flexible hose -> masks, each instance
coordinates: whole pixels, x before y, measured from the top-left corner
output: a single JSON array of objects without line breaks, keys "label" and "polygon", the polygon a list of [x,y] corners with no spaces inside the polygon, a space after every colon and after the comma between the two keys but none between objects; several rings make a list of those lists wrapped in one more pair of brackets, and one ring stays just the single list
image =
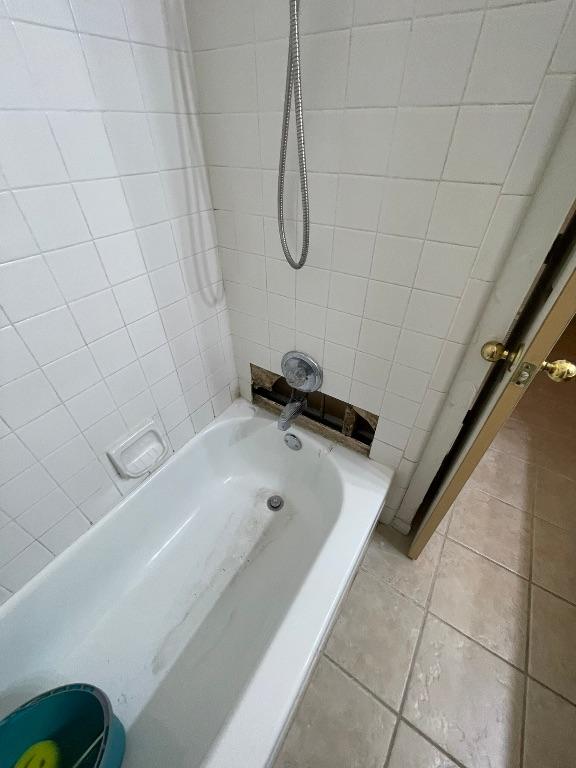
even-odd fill
[{"label": "flexible hose", "polygon": [[[278,220],[279,232],[282,248],[287,261],[295,270],[303,267],[307,258],[309,247],[310,228],[309,213],[309,198],[305,148],[301,77],[299,30],[299,0],[289,0],[290,6],[290,30],[284,107],[282,127],[278,182]],[[298,262],[294,259],[289,249],[286,237],[284,218],[284,195],[286,160],[291,108],[292,92],[294,96],[296,131],[303,218],[303,232],[301,253]]]}]

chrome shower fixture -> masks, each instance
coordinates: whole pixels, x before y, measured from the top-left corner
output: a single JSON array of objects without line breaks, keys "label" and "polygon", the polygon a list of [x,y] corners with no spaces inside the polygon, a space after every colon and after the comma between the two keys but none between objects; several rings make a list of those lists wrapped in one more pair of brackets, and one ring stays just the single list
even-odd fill
[{"label": "chrome shower fixture", "polygon": [[[277,198],[279,234],[283,251],[287,261],[295,270],[303,267],[308,256],[310,231],[309,196],[306,162],[302,96],[299,30],[299,10],[300,0],[289,0],[290,12],[290,28],[283,118],[278,179],[278,194]],[[290,251],[286,238],[284,216],[284,193],[286,162],[292,95],[294,93],[296,132],[303,219],[302,247],[299,258],[295,260]]]}]

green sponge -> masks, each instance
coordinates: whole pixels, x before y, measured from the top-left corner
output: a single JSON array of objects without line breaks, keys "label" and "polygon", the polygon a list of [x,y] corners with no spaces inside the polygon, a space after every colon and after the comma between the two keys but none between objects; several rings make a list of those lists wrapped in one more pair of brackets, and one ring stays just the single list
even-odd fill
[{"label": "green sponge", "polygon": [[17,761],[14,768],[58,768],[60,763],[59,758],[59,750],[57,744],[53,741],[49,740],[45,740],[32,745]]}]

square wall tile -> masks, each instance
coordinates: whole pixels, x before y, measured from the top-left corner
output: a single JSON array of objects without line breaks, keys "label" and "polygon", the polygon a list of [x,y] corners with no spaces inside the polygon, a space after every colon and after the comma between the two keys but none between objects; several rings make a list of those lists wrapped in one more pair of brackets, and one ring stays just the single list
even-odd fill
[{"label": "square wall tile", "polygon": [[50,122],[71,179],[78,180],[113,176],[117,174],[116,167],[104,126],[101,115],[97,113],[83,112],[52,112],[48,114]]},{"label": "square wall tile", "polygon": [[548,3],[529,3],[508,8],[488,10],[478,45],[465,94],[465,101],[485,103],[530,102],[535,99],[547,66],[555,46],[566,15],[567,5],[560,0]]},{"label": "square wall tile", "polygon": [[104,117],[106,129],[115,159],[117,170],[116,174],[109,174],[101,173],[100,176],[150,172],[157,170],[158,166],[145,114],[109,112]]},{"label": "square wall tile", "polygon": [[364,309],[364,305],[368,281],[365,278],[333,272],[331,276],[328,306],[332,308],[349,314],[362,315]]},{"label": "square wall tile", "polygon": [[349,46],[349,30],[319,34],[312,37],[303,36],[301,44],[302,67],[309,73],[303,86],[304,98],[310,109],[336,108],[344,106],[346,86],[346,69]]},{"label": "square wall tile", "polygon": [[5,12],[2,6],[0,6],[0,64],[3,74],[2,82],[0,86],[0,101],[6,108],[28,108],[38,106],[39,99],[21,48],[13,27],[9,20],[4,18]]},{"label": "square wall tile", "polygon": [[437,187],[436,182],[396,179],[384,179],[382,204],[378,229],[385,234],[398,235],[419,238],[425,236],[436,193]]},{"label": "square wall tile", "polygon": [[390,153],[388,172],[391,176],[422,179],[440,179],[446,158],[457,113],[457,107],[422,107],[398,109],[394,138]]},{"label": "square wall tile", "polygon": [[143,102],[130,44],[124,41],[90,35],[81,35],[80,38],[87,62],[99,106],[105,110],[115,110],[138,111],[143,109]]},{"label": "square wall tile", "polygon": [[28,24],[15,23],[16,30],[23,47],[33,77],[37,85],[41,100],[45,108],[66,110],[81,109],[96,109],[96,100],[78,37],[74,32]]},{"label": "square wall tile", "polygon": [[79,183],[74,186],[91,231],[94,237],[102,237],[133,228],[132,222],[122,187],[119,179],[109,179]]},{"label": "square wall tile", "polygon": [[33,542],[24,551],[8,564],[0,570],[0,583],[8,589],[14,592],[18,590],[40,571],[53,559],[53,555],[47,549],[37,542]]},{"label": "square wall tile", "polygon": [[67,514],[64,518],[51,528],[41,537],[41,541],[44,546],[55,555],[60,554],[90,528],[90,524],[86,517],[77,509]]},{"label": "square wall tile", "polygon": [[238,47],[215,50],[194,54],[194,61],[197,80],[201,85],[198,95],[200,111],[211,113],[256,111],[257,105],[254,47],[250,46],[238,46]]},{"label": "square wall tile", "polygon": [[82,242],[90,239],[90,233],[71,185],[64,184],[56,186],[45,186],[19,190],[15,193],[17,201],[25,216],[40,247],[44,250],[56,249]]},{"label": "square wall tile", "polygon": [[0,193],[0,227],[3,233],[3,237],[0,243],[0,263],[7,262],[33,255],[38,252],[38,247],[28,225],[16,203],[13,195],[8,192]]},{"label": "square wall tile", "polygon": [[340,171],[359,174],[385,174],[387,166],[395,120],[395,109],[356,109],[344,111],[342,125],[342,142],[340,164]]},{"label": "square wall tile", "polygon": [[401,325],[403,321],[410,297],[410,290],[406,287],[370,280],[368,284],[364,313],[367,318],[392,325]]},{"label": "square wall tile", "polygon": [[102,290],[108,286],[108,281],[93,243],[84,243],[78,245],[50,252],[45,255],[46,261],[59,287],[67,301],[72,301]]},{"label": "square wall tile", "polygon": [[0,568],[11,560],[30,544],[32,543],[32,537],[15,523],[8,523],[2,530],[2,535],[0,538]]},{"label": "square wall tile", "polygon": [[[367,107],[372,106],[397,106],[405,58],[410,34],[410,25],[407,21],[399,23],[352,28],[347,102],[349,106]],[[382,72],[386,72],[386,77],[382,77]]]},{"label": "square wall tile", "polygon": [[69,441],[78,434],[78,429],[64,406],[59,405],[18,430],[19,437],[30,450],[40,459],[52,452],[65,443]]},{"label": "square wall tile", "polygon": [[413,11],[414,0],[389,0],[384,5],[378,0],[356,0],[354,8],[354,24],[359,25],[403,19],[411,19]]},{"label": "square wall tile", "polygon": [[10,15],[14,18],[49,26],[63,27],[70,29],[74,29],[74,22],[66,0],[7,0],[7,8]]},{"label": "square wall tile", "polygon": [[68,178],[64,164],[45,115],[39,112],[23,111],[3,111],[0,115],[0,162],[7,181],[15,187],[64,182]]},{"label": "square wall tile", "polygon": [[430,334],[442,338],[446,336],[458,304],[458,299],[426,291],[414,290],[411,295],[404,325],[408,329]]},{"label": "square wall tile", "polygon": [[39,537],[66,515],[73,508],[73,504],[69,498],[58,488],[46,496],[31,507],[22,515],[18,519],[18,523],[29,533],[35,537]]},{"label": "square wall tile", "polygon": [[[353,378],[358,382],[369,385],[380,390],[384,389],[390,369],[391,363],[383,358],[370,355],[360,351],[356,352]],[[382,399],[382,392],[371,392],[357,387],[357,393],[359,397],[363,396],[365,400],[371,399],[371,407],[366,408],[372,412],[379,412]]]},{"label": "square wall tile", "polygon": [[443,176],[449,180],[494,183],[503,183],[526,125],[531,108],[527,106],[472,106],[461,108],[458,118]]},{"label": "square wall tile", "polygon": [[404,366],[398,363],[394,363],[390,373],[387,388],[389,392],[409,399],[419,403],[423,401],[430,378],[430,376],[424,372],[419,371],[410,367]]},{"label": "square wall tile", "polygon": [[4,384],[14,379],[16,379],[33,370],[37,367],[36,362],[16,331],[13,327],[6,327],[0,331],[0,360],[2,361],[0,367],[0,385]]},{"label": "square wall tile", "polygon": [[358,345],[358,349],[373,355],[379,356],[389,360],[393,359],[400,331],[398,327],[378,322],[364,317],[362,321]]},{"label": "square wall tile", "polygon": [[462,98],[482,19],[482,13],[475,12],[464,14],[425,18],[416,20],[413,25],[408,56],[401,94],[401,103],[408,106],[425,105],[449,105],[458,104]]},{"label": "square wall tile", "polygon": [[351,274],[367,277],[370,272],[375,237],[373,233],[359,230],[336,228],[334,232],[332,265],[335,270]]},{"label": "square wall tile", "polygon": [[90,349],[103,376],[109,376],[135,360],[136,356],[127,331],[123,328],[90,344]]},{"label": "square wall tile", "polygon": [[99,238],[95,243],[109,281],[113,285],[129,280],[145,273],[146,269],[142,256],[139,243],[135,233],[132,231],[104,238]]},{"label": "square wall tile", "polygon": [[439,187],[428,232],[428,237],[433,240],[471,246],[479,246],[485,233],[497,200],[499,192],[499,187],[491,185],[442,182]]},{"label": "square wall tile", "polygon": [[69,0],[77,27],[81,31],[112,37],[127,39],[128,34],[120,0],[100,0],[96,4],[89,0]]},{"label": "square wall tile", "polygon": [[381,180],[375,177],[347,175],[339,177],[338,197],[336,211],[336,222],[338,226],[371,230],[375,230],[377,225],[382,191]]},{"label": "square wall tile", "polygon": [[101,376],[94,362],[93,356],[87,348],[82,348],[76,352],[61,358],[55,362],[45,367],[45,373],[61,398],[65,400],[79,393],[98,381]]},{"label": "square wall tile", "polygon": [[32,465],[36,463],[35,459],[31,453],[15,434],[10,434],[0,440],[0,483],[6,482],[14,477]]},{"label": "square wall tile", "polygon": [[24,259],[0,266],[0,302],[5,311],[12,322],[17,322],[33,315],[53,308],[62,305],[64,301],[56,284],[42,257],[37,256],[28,259]]},{"label": "square wall tile", "polygon": [[395,360],[400,364],[409,366],[428,373],[431,373],[434,369],[442,348],[442,340],[423,333],[418,333],[404,329],[401,332],[396,352]]},{"label": "square wall tile", "polygon": [[[576,88],[576,78],[560,76],[548,75],[544,79],[531,113],[523,136],[506,178],[503,188],[504,194],[530,194],[534,192],[550,153],[556,142],[574,99]],[[576,30],[572,37],[576,41]],[[576,20],[576,14],[573,10],[572,15]]]},{"label": "square wall tile", "polygon": [[121,327],[123,322],[117,303],[111,290],[105,290],[74,302],[69,306],[86,342],[91,342]]},{"label": "square wall tile", "polygon": [[360,331],[361,321],[359,317],[350,315],[330,309],[327,311],[326,334],[326,340],[333,341],[351,347],[356,347],[358,340]]},{"label": "square wall tile", "polygon": [[115,410],[115,405],[109,392],[105,384],[101,382],[71,399],[67,403],[67,407],[81,430],[85,429]]},{"label": "square wall tile", "polygon": [[18,332],[25,341],[40,365],[45,365],[84,346],[84,342],[72,315],[67,307],[62,307],[22,322],[17,325]]},{"label": "square wall tile", "polygon": [[455,296],[461,296],[466,286],[467,280],[477,253],[475,248],[427,241],[424,246],[414,286],[420,289]]},{"label": "square wall tile", "polygon": [[375,245],[371,271],[371,277],[376,280],[407,286],[412,286],[418,265],[422,248],[422,241],[417,239],[384,235],[377,235]]},{"label": "square wall tile", "polygon": [[0,489],[0,504],[3,510],[12,518],[17,518],[36,502],[50,493],[56,486],[55,482],[41,465],[37,463],[4,485]]}]

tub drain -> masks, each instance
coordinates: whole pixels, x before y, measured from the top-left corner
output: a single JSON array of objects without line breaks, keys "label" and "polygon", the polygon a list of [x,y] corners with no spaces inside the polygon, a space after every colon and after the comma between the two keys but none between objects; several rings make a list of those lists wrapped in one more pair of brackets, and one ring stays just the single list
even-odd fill
[{"label": "tub drain", "polygon": [[284,503],[283,498],[279,495],[273,495],[268,498],[267,503],[268,508],[273,511],[278,511],[283,507]]}]

